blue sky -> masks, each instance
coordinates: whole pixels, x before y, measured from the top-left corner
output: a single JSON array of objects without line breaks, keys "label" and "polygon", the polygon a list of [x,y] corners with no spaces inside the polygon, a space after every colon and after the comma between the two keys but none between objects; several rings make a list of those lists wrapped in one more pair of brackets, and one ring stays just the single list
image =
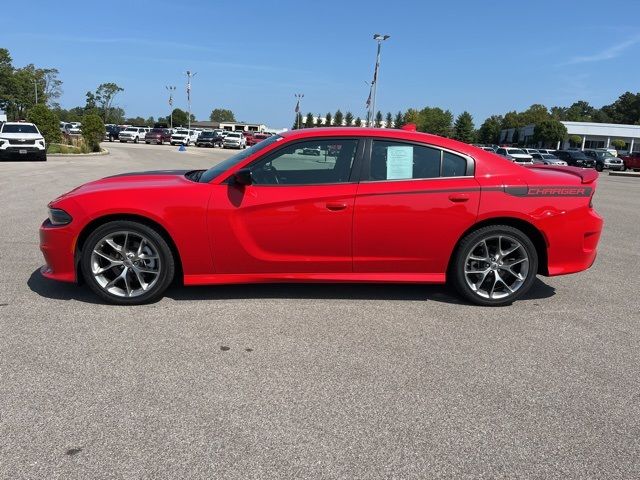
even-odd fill
[{"label": "blue sky", "polygon": [[8,48],[17,67],[30,63],[59,69],[64,91],[60,104],[67,108],[84,104],[85,92],[111,80],[126,89],[115,101],[130,116],[166,116],[168,109],[165,85],[178,85],[175,106],[186,109],[185,70],[196,71],[192,94],[194,115],[204,121],[214,107],[231,108],[239,120],[267,123],[270,127],[290,127],[294,120],[295,92],[304,92],[302,111],[324,114],[340,109],[363,117],[375,56],[374,32],[392,35],[383,47],[377,106],[384,112],[438,105],[457,114],[468,109],[478,126],[489,115],[540,103],[550,106],[567,105],[582,98],[595,106],[611,103],[624,91],[640,92],[640,28],[640,1],[555,0],[519,1],[463,0],[443,2],[390,0],[382,1],[257,1],[227,2],[191,0],[53,2],[37,0],[29,2],[10,2],[2,7],[4,19],[25,19],[20,21],[3,21],[0,30],[0,47]]}]

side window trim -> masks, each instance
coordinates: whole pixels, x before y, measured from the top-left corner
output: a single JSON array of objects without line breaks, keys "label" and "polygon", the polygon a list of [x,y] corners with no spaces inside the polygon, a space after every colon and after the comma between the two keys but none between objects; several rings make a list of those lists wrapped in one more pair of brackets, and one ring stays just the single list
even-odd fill
[{"label": "side window trim", "polygon": [[[446,178],[469,178],[475,176],[475,160],[470,156],[460,152],[436,145],[409,140],[385,137],[367,137],[364,150],[363,163],[360,173],[359,182],[364,183],[395,182],[417,181],[434,180]],[[377,180],[369,180],[370,175],[373,141],[382,141],[393,142],[430,148],[440,150],[440,177],[424,178],[391,179]],[[466,172],[465,176],[446,177],[442,177],[443,161],[445,151],[463,158],[467,161]]]}]

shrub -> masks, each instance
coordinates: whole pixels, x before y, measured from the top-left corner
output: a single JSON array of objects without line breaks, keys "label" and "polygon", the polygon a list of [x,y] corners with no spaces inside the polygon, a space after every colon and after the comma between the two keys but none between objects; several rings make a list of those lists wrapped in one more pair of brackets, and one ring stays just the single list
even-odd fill
[{"label": "shrub", "polygon": [[59,126],[59,119],[55,113],[43,104],[36,104],[28,113],[28,120],[36,125],[42,134],[47,144],[58,142],[61,140],[61,134]]},{"label": "shrub", "polygon": [[620,139],[614,139],[611,143],[612,146],[617,150],[621,150],[625,148],[626,147],[626,143],[624,140]]},{"label": "shrub", "polygon": [[82,136],[88,148],[91,152],[100,152],[100,142],[104,139],[105,131],[105,127],[101,118],[95,114],[88,114],[83,117],[82,124]]},{"label": "shrub", "polygon": [[580,147],[582,144],[582,137],[578,135],[573,135],[569,136],[569,141],[573,147]]}]

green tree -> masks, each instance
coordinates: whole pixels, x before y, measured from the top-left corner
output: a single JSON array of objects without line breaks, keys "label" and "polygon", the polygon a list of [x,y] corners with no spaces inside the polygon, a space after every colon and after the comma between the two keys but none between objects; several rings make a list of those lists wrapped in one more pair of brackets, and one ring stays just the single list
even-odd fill
[{"label": "green tree", "polygon": [[525,123],[518,112],[514,111],[510,111],[505,114],[502,121],[502,126],[501,124],[502,129],[508,129],[525,126]]},{"label": "green tree", "polygon": [[469,112],[465,111],[459,115],[455,122],[454,129],[454,135],[453,135],[455,139],[466,143],[472,143],[475,138],[475,128],[472,115]]},{"label": "green tree", "polygon": [[416,125],[420,131],[421,119],[420,111],[417,110],[412,108],[410,108],[405,112],[404,117],[404,124],[412,123]]},{"label": "green tree", "polygon": [[534,128],[534,136],[533,134],[534,141],[544,144],[550,144],[554,148],[558,141],[562,141],[567,136],[567,129],[560,121],[553,119],[548,119],[537,124]]},{"label": "green tree", "polygon": [[362,123],[363,123],[361,118],[359,117],[357,117],[355,121],[355,127],[362,127]]},{"label": "green tree", "polygon": [[61,136],[59,125],[59,119],[53,111],[44,104],[38,104],[30,109],[28,116],[28,120],[36,125],[43,136],[47,144],[56,143],[60,142]]},{"label": "green tree", "polygon": [[582,137],[578,135],[573,135],[569,136],[569,141],[572,147],[580,147],[582,144]]},{"label": "green tree", "polygon": [[640,124],[640,93],[634,94],[630,92],[624,92],[613,104],[602,107],[602,111],[608,115],[612,119],[614,123],[627,124]]},{"label": "green tree", "polygon": [[304,120],[301,113],[299,111],[295,116],[294,122],[291,130],[295,130],[304,127]]},{"label": "green tree", "polygon": [[420,131],[442,136],[445,137],[450,137],[452,133],[453,115],[449,110],[443,110],[437,107],[426,107],[419,112],[419,118],[417,128]]},{"label": "green tree", "polygon": [[352,113],[349,110],[345,115],[345,123],[347,127],[353,126],[354,117]]},{"label": "green tree", "polygon": [[100,116],[96,114],[89,114],[84,116],[82,122],[82,135],[87,146],[93,152],[100,152],[100,143],[103,139],[105,134],[105,126]]},{"label": "green tree", "polygon": [[624,140],[620,139],[613,139],[615,140],[611,141],[611,145],[617,150],[621,150],[625,148],[626,147],[626,143]]},{"label": "green tree", "polygon": [[394,128],[400,128],[405,124],[403,115],[401,111],[398,111],[395,117],[393,124]]},{"label": "green tree", "polygon": [[229,109],[215,108],[217,109],[213,109],[210,115],[210,121],[215,122],[235,122],[236,120],[233,112]]},{"label": "green tree", "polygon": [[515,145],[517,145],[519,142],[520,138],[520,134],[519,127],[515,127],[514,130],[512,137],[511,143]]},{"label": "green tree", "polygon": [[334,118],[334,124],[339,127],[343,126],[344,117],[343,114],[339,108],[335,113]]},{"label": "green tree", "polygon": [[322,114],[318,114],[316,118],[316,121],[315,126],[318,127],[322,127],[323,125],[322,123],[324,119],[321,115]]},{"label": "green tree", "polygon": [[313,128],[314,126],[314,120],[313,115],[310,111],[305,118],[304,127],[307,128]]},{"label": "green tree", "polygon": [[388,112],[385,117],[385,127],[388,128],[392,128],[393,124],[393,115],[390,113],[392,112]]},{"label": "green tree", "polygon": [[175,108],[172,113],[173,123],[173,127],[180,126],[187,126],[188,124],[188,120],[189,118],[187,112],[184,111],[178,108]]},{"label": "green tree", "polygon": [[332,117],[331,113],[327,113],[325,117],[325,119],[324,126],[329,127],[332,125]]},{"label": "green tree", "polygon": [[596,109],[590,105],[585,101],[581,100],[576,102],[575,102],[569,107],[565,110],[565,114],[563,120],[571,121],[588,122],[592,122]]},{"label": "green tree", "polygon": [[479,129],[478,134],[478,142],[485,144],[496,144],[500,142],[500,138],[501,126],[503,119],[501,115],[492,115],[485,120]]},{"label": "green tree", "polygon": [[125,90],[113,82],[107,82],[109,83],[104,83],[98,86],[94,95],[96,104],[100,110],[100,114],[103,122],[107,124],[110,116],[114,100],[116,95]]},{"label": "green tree", "polygon": [[381,111],[378,111],[375,116],[375,126],[376,128],[380,128],[382,125],[383,115]]}]

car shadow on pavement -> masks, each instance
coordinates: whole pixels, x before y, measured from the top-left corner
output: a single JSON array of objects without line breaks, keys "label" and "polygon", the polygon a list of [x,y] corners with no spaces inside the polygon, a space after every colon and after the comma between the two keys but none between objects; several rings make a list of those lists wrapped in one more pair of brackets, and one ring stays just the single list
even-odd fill
[{"label": "car shadow on pavement", "polygon": [[[408,284],[383,284],[373,283],[369,284],[335,283],[302,283],[288,284],[275,283],[271,284],[256,284],[222,285],[189,287],[171,286],[164,296],[179,301],[246,299],[255,298],[284,299],[371,300],[432,301],[451,304],[466,304],[449,287],[442,285]],[[27,284],[32,291],[43,297],[58,300],[74,300],[87,303],[104,303],[85,285],[78,285],[50,280],[43,277],[37,268],[28,279]],[[537,278],[529,292],[521,298],[530,300],[548,298],[555,295],[555,289]]]}]

